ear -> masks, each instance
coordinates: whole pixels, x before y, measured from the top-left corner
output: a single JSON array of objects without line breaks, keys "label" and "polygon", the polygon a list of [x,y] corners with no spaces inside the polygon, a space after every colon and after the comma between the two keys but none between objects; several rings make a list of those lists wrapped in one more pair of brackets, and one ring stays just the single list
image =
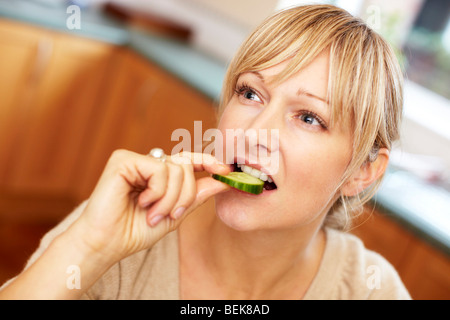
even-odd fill
[{"label": "ear", "polygon": [[357,194],[361,192],[368,187],[383,175],[388,165],[389,159],[389,150],[385,148],[380,148],[377,157],[375,161],[371,162],[367,162],[361,166],[361,168],[354,173],[344,185],[341,190],[342,194],[349,197]]}]

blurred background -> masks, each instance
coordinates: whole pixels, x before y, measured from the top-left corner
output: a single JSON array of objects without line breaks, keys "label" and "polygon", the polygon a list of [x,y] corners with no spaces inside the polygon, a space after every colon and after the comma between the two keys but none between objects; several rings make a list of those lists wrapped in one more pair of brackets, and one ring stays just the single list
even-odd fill
[{"label": "blurred background", "polygon": [[111,152],[120,147],[146,154],[153,146],[161,146],[168,152],[179,142],[171,140],[171,133],[178,128],[185,128],[193,134],[195,120],[202,120],[203,131],[215,126],[215,113],[227,65],[240,44],[263,19],[275,11],[302,4],[327,3],[339,6],[360,17],[390,42],[395,49],[406,76],[402,137],[393,150],[391,164],[381,189],[352,231],[363,239],[367,247],[384,255],[396,268],[415,299],[450,299],[450,0],[336,0],[332,1],[260,0],[234,0],[222,1],[200,0],[0,0],[0,151],[0,284],[20,272],[29,256],[36,248],[41,237],[90,194]]}]

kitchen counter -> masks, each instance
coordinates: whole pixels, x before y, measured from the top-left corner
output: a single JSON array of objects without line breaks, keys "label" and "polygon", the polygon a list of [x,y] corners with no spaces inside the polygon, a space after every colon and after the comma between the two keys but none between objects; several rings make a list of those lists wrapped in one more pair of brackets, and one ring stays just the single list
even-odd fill
[{"label": "kitchen counter", "polygon": [[217,101],[220,95],[222,82],[226,69],[225,64],[197,50],[185,42],[167,38],[154,34],[141,32],[137,30],[128,29],[125,25],[106,15],[100,10],[96,8],[91,8],[81,11],[81,29],[70,30],[66,23],[71,14],[66,12],[67,5],[44,5],[40,1],[14,0],[0,0],[0,17],[16,20],[38,25],[45,28],[74,35],[86,37],[117,45],[128,46],[154,62],[184,81],[213,100]]},{"label": "kitchen counter", "polygon": [[77,30],[70,30],[67,26],[67,20],[70,14],[66,12],[68,6],[44,4],[39,1],[21,0],[0,0],[0,17],[23,21],[24,22],[38,25],[46,28],[87,37],[119,45],[124,45],[128,43],[129,39],[129,32],[119,23],[114,20],[107,17],[98,10],[87,10],[81,12],[81,29]]},{"label": "kitchen counter", "polygon": [[130,33],[130,39],[129,46],[136,51],[195,88],[213,100],[218,102],[222,87],[222,83],[226,70],[226,65],[212,58],[183,42],[170,39],[155,35],[135,31]]},{"label": "kitchen counter", "polygon": [[[134,50],[184,81],[213,100],[219,99],[226,68],[225,63],[218,61],[194,48],[187,43],[155,35],[128,29],[124,25],[105,15],[100,11],[95,9],[81,11],[81,30],[69,30],[66,25],[66,21],[70,14],[66,13],[67,6],[54,6],[39,4],[34,1],[16,0],[0,0],[0,17],[17,20],[62,32],[95,39],[121,46],[127,46]],[[390,169],[380,189],[372,203],[419,237],[425,240],[446,254],[450,256],[450,195],[447,191],[421,181],[405,171]]]},{"label": "kitchen counter", "polygon": [[406,171],[390,168],[381,186],[372,203],[419,237],[425,240],[446,254],[450,256],[450,193],[441,187],[426,183],[414,175]]}]

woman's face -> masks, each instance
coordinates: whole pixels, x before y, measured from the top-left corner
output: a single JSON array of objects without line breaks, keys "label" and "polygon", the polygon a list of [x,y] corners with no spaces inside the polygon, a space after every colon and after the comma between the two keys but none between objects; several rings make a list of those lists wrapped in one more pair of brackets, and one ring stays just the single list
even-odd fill
[{"label": "woman's face", "polygon": [[[223,137],[224,153],[227,163],[247,161],[256,157],[256,162],[248,165],[270,173],[276,186],[275,190],[264,190],[263,194],[253,195],[234,189],[216,196],[216,212],[224,223],[237,230],[258,230],[301,226],[322,219],[336,197],[336,188],[339,184],[351,157],[351,149],[352,143],[350,131],[336,123],[330,128],[331,111],[326,99],[328,86],[329,54],[322,54],[305,68],[282,83],[272,84],[271,80],[286,67],[287,61],[260,72],[250,72],[242,74],[238,80],[235,93],[223,112],[219,125]],[[237,139],[226,138],[226,129],[253,130],[258,133],[266,131],[268,135],[258,134],[256,139],[245,139],[245,153],[237,158],[225,150],[236,147]],[[277,129],[279,139],[271,139],[272,129]],[[266,165],[268,159],[277,159],[272,166]],[[265,164],[261,169],[260,164]]]}]

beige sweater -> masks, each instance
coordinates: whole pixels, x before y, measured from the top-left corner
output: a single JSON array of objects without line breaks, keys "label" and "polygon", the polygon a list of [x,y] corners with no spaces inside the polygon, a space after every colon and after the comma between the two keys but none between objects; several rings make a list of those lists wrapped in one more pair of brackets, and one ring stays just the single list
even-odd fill
[{"label": "beige sweater", "polygon": [[[326,229],[326,246],[319,270],[305,296],[304,300],[319,300],[380,299],[412,299],[393,267],[380,255],[366,249],[360,239],[352,235],[331,229]],[[172,232],[162,239],[149,250],[142,251],[124,259],[112,267],[83,295],[84,299],[179,299],[178,254],[177,232]],[[78,218],[84,208],[85,202],[58,225],[44,236],[37,251],[33,254],[27,263],[27,267],[33,263],[44,251],[52,240]]]}]

